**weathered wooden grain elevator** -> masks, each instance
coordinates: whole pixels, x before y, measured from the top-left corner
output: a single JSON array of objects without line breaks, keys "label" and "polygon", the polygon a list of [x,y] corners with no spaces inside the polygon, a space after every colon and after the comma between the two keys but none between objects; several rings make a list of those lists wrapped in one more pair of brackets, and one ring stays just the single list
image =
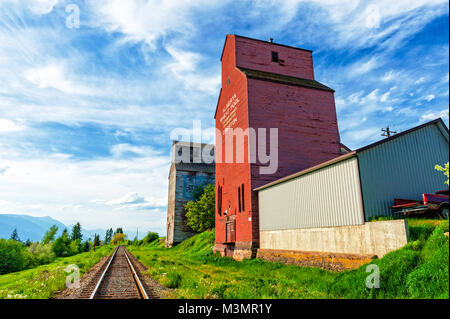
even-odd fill
[{"label": "weathered wooden grain elevator", "polygon": [[174,141],[172,147],[171,165],[169,176],[168,206],[167,217],[167,231],[165,243],[166,247],[171,247],[196,234],[187,224],[186,211],[184,207],[188,201],[193,200],[193,191],[198,185],[215,184],[214,145],[179,141]]}]

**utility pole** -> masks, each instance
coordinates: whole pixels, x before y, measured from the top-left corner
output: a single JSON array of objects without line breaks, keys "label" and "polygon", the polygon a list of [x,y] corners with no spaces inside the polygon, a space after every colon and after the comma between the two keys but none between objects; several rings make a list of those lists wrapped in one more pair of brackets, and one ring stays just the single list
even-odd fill
[{"label": "utility pole", "polygon": [[392,131],[388,128],[390,127],[388,125],[386,129],[382,128],[381,130],[383,133],[382,132],[381,136],[390,137],[392,135],[397,133],[396,131]]}]

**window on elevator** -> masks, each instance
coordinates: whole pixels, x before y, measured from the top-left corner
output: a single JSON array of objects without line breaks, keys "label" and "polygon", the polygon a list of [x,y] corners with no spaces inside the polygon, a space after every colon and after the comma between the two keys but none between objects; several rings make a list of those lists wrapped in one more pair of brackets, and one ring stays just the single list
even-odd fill
[{"label": "window on elevator", "polygon": [[272,62],[279,62],[278,53],[278,52],[273,51],[271,52],[272,58]]},{"label": "window on elevator", "polygon": [[218,189],[218,213],[220,217],[222,214],[222,210],[221,212],[222,206],[222,188],[219,184]]},{"label": "window on elevator", "polygon": [[242,188],[238,187],[238,207],[240,213],[241,211],[241,189]]},{"label": "window on elevator", "polygon": [[245,207],[244,194],[244,184],[242,184],[241,189],[241,195],[242,207],[242,211],[245,211]]}]

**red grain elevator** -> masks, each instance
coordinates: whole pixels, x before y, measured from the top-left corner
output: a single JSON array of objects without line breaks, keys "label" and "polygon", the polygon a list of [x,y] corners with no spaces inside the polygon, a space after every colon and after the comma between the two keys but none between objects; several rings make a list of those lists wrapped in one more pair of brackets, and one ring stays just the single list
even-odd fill
[{"label": "red grain elevator", "polygon": [[[216,184],[215,251],[239,260],[255,257],[259,243],[258,195],[253,189],[340,155],[340,142],[333,90],[315,80],[312,57],[312,51],[235,35],[227,35],[221,57],[222,69],[222,85],[215,114],[216,136]],[[276,161],[274,152],[270,147],[275,145],[274,141],[278,142]],[[271,154],[270,162],[262,155]],[[277,129],[277,134],[271,134],[271,130]]]}]

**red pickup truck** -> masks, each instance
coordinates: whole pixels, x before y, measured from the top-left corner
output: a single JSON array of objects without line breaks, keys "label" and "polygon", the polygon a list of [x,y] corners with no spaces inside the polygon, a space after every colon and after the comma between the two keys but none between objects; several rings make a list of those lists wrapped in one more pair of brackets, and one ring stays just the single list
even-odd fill
[{"label": "red pickup truck", "polygon": [[394,200],[394,205],[390,208],[392,208],[394,214],[408,215],[425,214],[438,215],[440,218],[447,219],[449,218],[449,190],[443,190],[437,192],[434,194],[430,194],[426,193],[422,194],[422,201],[396,198]]}]

